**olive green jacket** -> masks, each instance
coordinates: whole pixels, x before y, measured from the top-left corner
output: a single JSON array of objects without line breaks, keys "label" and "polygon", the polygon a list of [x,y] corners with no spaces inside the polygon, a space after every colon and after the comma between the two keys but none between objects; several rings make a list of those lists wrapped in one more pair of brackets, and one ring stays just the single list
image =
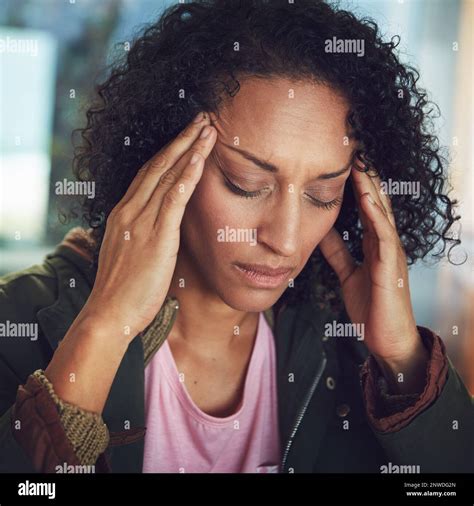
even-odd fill
[{"label": "olive green jacket", "polygon": [[[472,399],[446,355],[442,340],[428,329],[417,327],[431,357],[426,372],[426,385],[423,392],[407,396],[390,395],[383,377],[362,341],[352,338],[324,338],[325,322],[349,322],[346,314],[334,315],[327,309],[318,309],[308,302],[296,307],[282,307],[272,322],[277,359],[278,402],[282,472],[387,472],[401,466],[419,466],[420,472],[474,472],[474,411]],[[94,274],[85,258],[62,243],[39,265],[0,278],[0,322],[37,323],[39,331],[37,340],[14,337],[0,337],[0,472],[43,472],[46,468],[41,462],[45,445],[62,445],[57,452],[62,457],[68,448],[64,441],[64,433],[40,390],[36,391],[35,417],[48,421],[24,431],[16,430],[16,413],[21,411],[19,393],[34,371],[46,368],[56,348],[87,299],[94,282]],[[101,456],[99,470],[115,472],[142,472],[145,425],[144,376],[145,363],[142,340],[137,337],[130,344],[116,375],[102,415],[111,435],[111,444]]]}]

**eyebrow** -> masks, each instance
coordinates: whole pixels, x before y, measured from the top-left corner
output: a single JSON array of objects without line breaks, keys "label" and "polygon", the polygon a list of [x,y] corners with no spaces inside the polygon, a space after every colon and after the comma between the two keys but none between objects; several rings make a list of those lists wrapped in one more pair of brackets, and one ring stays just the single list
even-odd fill
[{"label": "eyebrow", "polygon": [[[234,151],[238,153],[245,158],[264,170],[274,173],[279,172],[279,168],[275,165],[269,162],[260,159],[251,153],[245,150],[237,148],[228,144],[222,143],[225,146]],[[319,175],[315,180],[325,180],[335,178],[343,174],[348,171],[351,167],[352,159],[347,166],[337,171],[323,174]]]}]

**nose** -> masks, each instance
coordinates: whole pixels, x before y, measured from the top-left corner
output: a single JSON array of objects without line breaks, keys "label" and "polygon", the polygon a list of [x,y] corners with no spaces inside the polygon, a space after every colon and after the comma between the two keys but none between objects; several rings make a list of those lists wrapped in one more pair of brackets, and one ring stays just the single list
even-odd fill
[{"label": "nose", "polygon": [[264,244],[277,254],[284,257],[290,257],[296,254],[300,240],[301,218],[301,205],[297,196],[295,193],[286,192],[279,199],[275,199],[274,204],[267,211],[257,230],[258,243]]}]

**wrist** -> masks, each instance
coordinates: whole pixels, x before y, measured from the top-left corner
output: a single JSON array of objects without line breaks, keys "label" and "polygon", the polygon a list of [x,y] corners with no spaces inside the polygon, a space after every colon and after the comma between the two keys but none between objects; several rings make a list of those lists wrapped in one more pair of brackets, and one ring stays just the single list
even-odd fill
[{"label": "wrist", "polygon": [[125,332],[123,327],[118,323],[106,318],[102,315],[86,312],[79,314],[69,331],[85,340],[101,343],[110,349],[112,347],[120,352],[125,352],[134,336],[131,336]]},{"label": "wrist", "polygon": [[[403,339],[399,339],[398,351],[394,346],[391,347],[390,352],[381,354],[372,352],[372,354],[376,361],[391,369],[396,370],[404,368],[411,363],[424,356],[427,351],[419,334],[417,328],[406,333],[405,332]],[[391,340],[396,341],[393,338]]]},{"label": "wrist", "polygon": [[101,413],[105,404],[112,383],[129,345],[129,340],[125,339],[123,335],[118,335],[113,327],[87,313],[82,313],[77,317],[60,343],[45,371],[46,376],[52,384],[57,395],[64,401],[88,411],[96,413]]},{"label": "wrist", "polygon": [[430,357],[429,352],[424,345],[420,335],[417,331],[416,334],[409,342],[412,344],[399,353],[388,356],[373,355],[389,386],[391,391],[397,394],[414,393],[418,393],[423,390],[425,383],[426,367]]}]

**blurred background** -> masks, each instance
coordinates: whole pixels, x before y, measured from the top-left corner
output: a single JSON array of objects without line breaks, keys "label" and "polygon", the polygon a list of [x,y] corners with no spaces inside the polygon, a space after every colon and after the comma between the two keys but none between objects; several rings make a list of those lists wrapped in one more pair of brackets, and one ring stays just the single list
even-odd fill
[{"label": "blurred background", "polygon": [[[85,124],[85,111],[95,83],[103,79],[113,51],[132,41],[145,25],[156,20],[164,8],[176,2],[165,0],[0,0],[0,275],[40,263],[45,255],[62,239],[65,233],[79,222],[62,225],[58,219],[58,207],[65,204],[55,192],[55,182],[73,179],[71,170],[72,154],[71,133]],[[418,68],[421,74],[421,85],[429,91],[430,97],[441,108],[441,116],[436,125],[442,144],[450,149],[452,163],[449,171],[454,196],[460,201],[461,227],[457,231],[464,247],[455,249],[452,259],[461,265],[454,266],[445,260],[433,265],[420,263],[410,269],[410,283],[417,323],[431,328],[443,337],[451,358],[469,389],[474,395],[474,312],[473,251],[474,237],[473,194],[474,129],[473,88],[473,52],[474,0],[346,0],[337,3],[358,14],[371,17],[381,26],[386,39],[399,33],[402,59]]]}]

